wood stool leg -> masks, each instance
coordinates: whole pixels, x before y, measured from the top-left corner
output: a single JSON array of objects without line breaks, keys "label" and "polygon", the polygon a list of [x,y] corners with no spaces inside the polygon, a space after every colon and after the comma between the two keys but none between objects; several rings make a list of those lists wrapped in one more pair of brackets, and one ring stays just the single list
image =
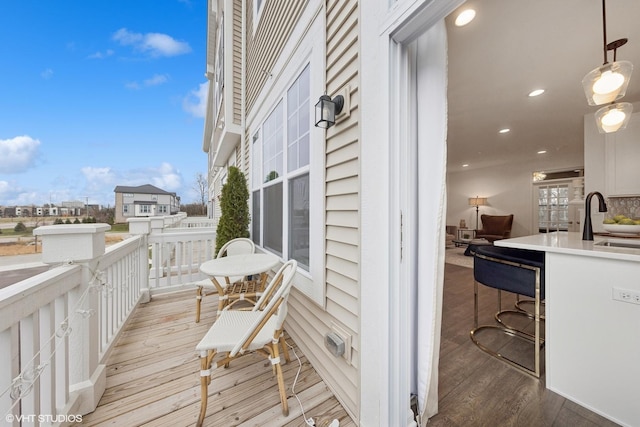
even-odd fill
[{"label": "wood stool leg", "polygon": [[205,417],[207,405],[208,395],[208,386],[211,380],[210,373],[211,360],[208,356],[207,352],[202,352],[200,359],[201,369],[200,373],[201,395],[201,406],[198,419],[196,424],[198,427],[202,426]]},{"label": "wood stool leg", "polygon": [[202,285],[197,287],[196,306],[196,318],[195,323],[199,323],[200,319],[201,309],[201,305],[203,294],[203,289]]}]

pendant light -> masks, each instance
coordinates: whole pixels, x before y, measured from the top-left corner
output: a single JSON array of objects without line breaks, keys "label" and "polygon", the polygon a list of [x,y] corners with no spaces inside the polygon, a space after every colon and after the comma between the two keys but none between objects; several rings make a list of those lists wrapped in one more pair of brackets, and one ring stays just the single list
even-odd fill
[{"label": "pendant light", "polygon": [[[587,100],[589,105],[601,105],[614,102],[624,96],[629,82],[633,67],[630,61],[616,61],[617,49],[627,43],[628,39],[624,38],[607,43],[606,30],[606,15],[605,0],[602,0],[603,32],[603,47],[604,63],[590,72],[583,78],[582,82]],[[614,50],[614,62],[608,63],[608,50]]]},{"label": "pendant light", "polygon": [[627,102],[623,102],[619,103],[613,103],[601,108],[595,113],[596,123],[600,133],[611,133],[625,128],[630,118],[633,108],[632,104]]}]

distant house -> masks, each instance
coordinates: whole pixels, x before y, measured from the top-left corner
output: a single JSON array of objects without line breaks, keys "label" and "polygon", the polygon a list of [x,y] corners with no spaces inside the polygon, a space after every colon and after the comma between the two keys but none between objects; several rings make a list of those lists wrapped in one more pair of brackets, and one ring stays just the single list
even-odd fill
[{"label": "distant house", "polygon": [[124,223],[128,218],[137,217],[161,216],[174,214],[179,211],[179,197],[174,193],[163,190],[149,184],[133,187],[127,186],[117,186],[114,191],[115,193],[115,223]]}]

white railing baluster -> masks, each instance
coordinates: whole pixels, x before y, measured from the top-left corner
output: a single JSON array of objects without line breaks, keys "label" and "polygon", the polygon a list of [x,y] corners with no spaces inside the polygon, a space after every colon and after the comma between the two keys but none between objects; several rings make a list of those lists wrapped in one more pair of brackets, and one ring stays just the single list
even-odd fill
[{"label": "white railing baluster", "polygon": [[[186,216],[180,215],[173,218],[152,218],[130,224],[131,237],[104,250],[104,233],[109,227],[104,224],[61,225],[40,227],[34,233],[43,237],[43,261],[55,266],[45,272],[0,290],[0,417],[47,415],[78,415],[93,411],[104,389],[105,365],[107,356],[128,318],[140,302],[147,302],[153,294],[193,288],[193,283],[204,278],[198,267],[202,262],[213,257],[215,242],[215,232],[211,220],[199,219],[185,226]],[[12,425],[31,424],[16,420]]]}]

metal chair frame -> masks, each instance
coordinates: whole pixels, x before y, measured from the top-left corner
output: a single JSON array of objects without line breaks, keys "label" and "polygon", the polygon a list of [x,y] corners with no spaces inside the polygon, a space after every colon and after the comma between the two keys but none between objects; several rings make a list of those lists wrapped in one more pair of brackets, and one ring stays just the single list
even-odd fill
[{"label": "metal chair frame", "polygon": [[[501,289],[493,286],[482,283],[485,286],[494,288],[498,290],[498,311],[494,317],[502,326],[490,325],[478,326],[478,281],[474,279],[474,329],[470,331],[470,338],[480,349],[493,356],[537,378],[541,377],[541,360],[540,353],[541,349],[544,345],[544,339],[541,338],[541,322],[544,318],[540,313],[541,303],[541,269],[538,267],[493,257],[475,252],[474,256],[489,261],[526,269],[534,271],[535,275],[534,292],[535,296],[534,301],[534,313],[532,314],[524,310],[501,310]],[[485,329],[496,329],[501,331],[510,336],[522,339],[534,343],[534,369],[529,368],[515,360],[511,359],[492,349],[480,343],[475,335],[479,331]],[[520,315],[524,315],[534,320],[534,336],[528,333],[507,325],[504,321],[499,317],[506,312],[512,312]]]}]

